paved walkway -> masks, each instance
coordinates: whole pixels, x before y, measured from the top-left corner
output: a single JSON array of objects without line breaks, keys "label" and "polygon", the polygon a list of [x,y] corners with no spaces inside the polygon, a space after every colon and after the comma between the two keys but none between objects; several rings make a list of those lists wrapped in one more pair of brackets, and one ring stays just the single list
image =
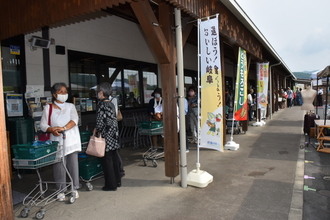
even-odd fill
[{"label": "paved walkway", "polygon": [[[120,220],[141,219],[145,220],[154,219],[165,220],[169,219],[182,220],[206,219],[235,220],[266,220],[302,219],[303,184],[304,164],[304,150],[299,148],[302,138],[303,113],[298,106],[288,109],[281,110],[274,115],[272,120],[268,120],[266,125],[261,127],[249,126],[246,134],[234,135],[234,141],[240,144],[240,148],[236,151],[227,151],[221,152],[205,149],[201,149],[200,155],[201,169],[206,171],[213,175],[214,181],[205,188],[201,189],[189,186],[185,188],[180,188],[180,177],[176,177],[174,183],[170,185],[170,178],[164,176],[164,161],[159,161],[157,168],[152,167],[151,162],[147,167],[143,166],[141,154],[147,149],[142,149],[134,151],[128,148],[123,148],[120,152],[124,161],[126,174],[122,182],[122,187],[115,192],[102,192],[103,179],[93,181],[94,190],[90,191],[80,190],[80,198],[73,204],[56,202],[49,205],[44,219],[116,219]],[[188,172],[195,168],[196,158],[196,146],[191,145],[187,158],[188,162]],[[14,180],[13,189],[25,184],[28,180],[33,183],[34,174],[25,174],[21,180]],[[15,216],[19,219],[21,205],[15,205]],[[34,207],[29,214],[29,218],[33,217],[38,209]]]},{"label": "paved walkway", "polygon": [[[316,151],[315,147],[316,139],[314,138],[309,139],[306,135],[306,142],[310,141],[314,145],[309,145],[305,150],[305,165],[304,174],[309,177],[304,181],[304,186],[307,187],[307,191],[304,191],[304,208],[303,219],[309,220],[310,219],[316,219],[325,220],[330,219],[330,154]],[[319,108],[319,113],[322,119],[324,118],[323,113]]]}]

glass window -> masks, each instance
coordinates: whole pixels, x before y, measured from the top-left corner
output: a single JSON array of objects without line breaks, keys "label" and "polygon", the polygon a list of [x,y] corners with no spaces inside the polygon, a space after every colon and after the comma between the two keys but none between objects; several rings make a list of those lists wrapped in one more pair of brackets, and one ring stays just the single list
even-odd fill
[{"label": "glass window", "polygon": [[112,97],[117,99],[118,106],[121,107],[123,106],[122,95],[121,75],[122,73],[121,60],[117,58],[115,58],[104,56],[99,56],[99,63],[100,79],[100,83],[105,82],[109,82],[112,86],[113,91],[112,93]]},{"label": "glass window", "polygon": [[21,93],[21,79],[20,60],[19,55],[12,54],[10,51],[10,47],[4,47],[3,45],[1,55],[2,53],[2,61],[3,81],[3,89],[6,94],[6,92],[17,93]]},{"label": "glass window", "polygon": [[143,106],[150,101],[152,91],[157,87],[157,65],[153,64],[129,60],[118,58],[86,53],[74,51],[68,51],[69,59],[70,80],[71,88],[71,93],[73,97],[95,99],[96,95],[95,88],[96,90],[96,85],[102,82],[108,82],[112,84],[113,91],[112,96],[117,98],[118,107],[124,107],[126,108]]},{"label": "glass window", "polygon": [[140,101],[139,81],[139,63],[129,62],[126,63],[124,70],[124,82],[125,102],[125,107],[138,107],[141,103],[138,102],[138,98]]},{"label": "glass window", "polygon": [[[144,103],[149,103],[149,100],[152,98],[151,95],[155,88],[157,88],[158,83],[157,82],[157,76],[156,65],[151,65],[153,66],[147,66],[143,68],[143,74],[142,72],[143,78],[143,93]],[[142,99],[141,103],[143,101]]]},{"label": "glass window", "polygon": [[97,67],[95,58],[91,55],[85,54],[73,53],[69,52],[70,77],[71,94],[73,97],[86,98],[90,98],[95,97],[95,92],[93,89],[97,84],[97,74],[96,67]]}]

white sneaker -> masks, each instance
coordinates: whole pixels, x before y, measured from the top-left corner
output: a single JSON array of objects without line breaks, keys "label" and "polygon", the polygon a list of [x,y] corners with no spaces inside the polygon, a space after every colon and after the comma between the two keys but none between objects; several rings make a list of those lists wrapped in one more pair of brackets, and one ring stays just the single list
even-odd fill
[{"label": "white sneaker", "polygon": [[65,200],[65,194],[63,193],[59,193],[57,196],[57,200],[61,202]]},{"label": "white sneaker", "polygon": [[76,190],[74,190],[73,193],[75,195],[75,199],[78,199],[79,197],[78,191]]}]

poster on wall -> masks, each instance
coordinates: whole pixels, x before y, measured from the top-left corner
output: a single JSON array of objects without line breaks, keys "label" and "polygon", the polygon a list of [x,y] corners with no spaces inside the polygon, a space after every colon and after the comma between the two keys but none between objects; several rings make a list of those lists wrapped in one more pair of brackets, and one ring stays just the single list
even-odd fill
[{"label": "poster on wall", "polygon": [[26,98],[31,97],[42,97],[46,96],[44,94],[44,85],[27,85],[26,87],[26,91],[25,96]]},{"label": "poster on wall", "polygon": [[199,20],[200,40],[200,80],[201,88],[200,93],[201,97],[200,114],[200,142],[199,147],[213,149],[223,151],[223,97],[221,65],[221,58],[219,42],[220,42],[219,36],[218,19],[218,14],[216,18],[203,21]]},{"label": "poster on wall", "polygon": [[10,117],[14,117],[23,116],[23,95],[21,94],[7,94],[6,98],[6,102],[7,116]]}]

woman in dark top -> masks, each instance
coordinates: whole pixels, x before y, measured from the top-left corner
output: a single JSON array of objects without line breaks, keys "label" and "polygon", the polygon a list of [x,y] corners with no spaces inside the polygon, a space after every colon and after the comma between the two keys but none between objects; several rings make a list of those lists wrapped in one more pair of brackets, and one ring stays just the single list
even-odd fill
[{"label": "woman in dark top", "polygon": [[102,159],[102,163],[105,181],[105,185],[101,190],[108,191],[116,191],[121,185],[120,164],[120,160],[118,152],[119,147],[118,138],[118,125],[115,108],[114,104],[108,99],[112,91],[110,83],[105,82],[98,85],[97,89],[99,101],[98,105],[96,123],[96,130],[105,138],[106,144],[105,155]]},{"label": "woman in dark top", "polygon": [[[158,112],[158,114],[155,110],[156,108],[160,110],[162,110],[162,93],[160,88],[156,88],[152,94],[153,98],[149,101],[147,112],[148,116],[150,116],[151,120],[154,121],[161,121],[162,119],[162,112]],[[154,149],[157,149],[158,143],[158,139],[157,135],[153,135],[152,138],[152,144]]]},{"label": "woman in dark top", "polygon": [[151,118],[152,119],[156,119],[155,116],[156,116],[155,109],[157,106],[162,105],[162,93],[160,88],[156,88],[152,94],[152,96],[155,98],[150,99],[148,106],[147,113]]}]

